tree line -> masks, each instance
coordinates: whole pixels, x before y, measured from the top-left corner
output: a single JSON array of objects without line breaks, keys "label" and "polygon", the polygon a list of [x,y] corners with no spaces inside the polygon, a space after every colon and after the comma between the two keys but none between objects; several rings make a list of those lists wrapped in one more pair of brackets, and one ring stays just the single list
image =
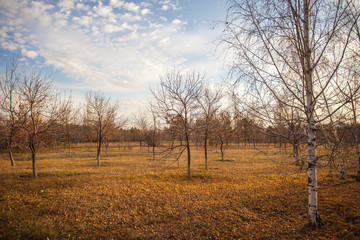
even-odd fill
[{"label": "tree line", "polygon": [[[226,150],[230,146],[238,148],[245,147],[269,146],[278,148],[280,152],[287,153],[294,159],[294,164],[302,166],[306,163],[306,127],[299,115],[280,105],[266,111],[275,117],[270,121],[254,115],[254,110],[239,103],[233,92],[220,85],[211,85],[205,79],[205,75],[193,72],[183,73],[176,69],[170,70],[162,77],[158,88],[152,89],[153,97],[149,104],[148,111],[126,116],[120,114],[119,104],[106,97],[100,92],[87,91],[80,106],[75,108],[70,96],[61,96],[53,84],[50,77],[35,71],[28,73],[18,71],[17,61],[13,59],[6,68],[0,83],[1,95],[1,119],[0,130],[2,134],[0,141],[0,150],[8,152],[10,164],[15,167],[13,152],[20,152],[29,149],[33,165],[33,175],[37,178],[36,161],[37,149],[64,145],[70,157],[75,144],[91,142],[96,143],[96,163],[100,166],[102,151],[107,152],[110,143],[117,142],[125,147],[136,141],[140,150],[144,148],[153,153],[153,161],[157,158],[166,158],[178,161],[182,154],[186,154],[188,167],[188,178],[191,178],[191,149],[195,146],[204,148],[204,167],[208,170],[208,147],[215,149],[221,153],[221,160],[224,161]],[[358,153],[357,139],[360,130],[359,125],[346,121],[337,123],[331,122],[318,126],[317,142],[328,150],[323,162],[337,168],[342,179],[346,177],[346,163]],[[156,151],[157,146],[160,150]]]}]

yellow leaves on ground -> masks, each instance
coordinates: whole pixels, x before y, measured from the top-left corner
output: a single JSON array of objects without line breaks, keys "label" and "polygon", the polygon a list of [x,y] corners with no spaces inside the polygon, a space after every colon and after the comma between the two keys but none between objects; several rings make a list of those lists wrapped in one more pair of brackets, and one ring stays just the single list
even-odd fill
[{"label": "yellow leaves on ground", "polygon": [[62,156],[54,151],[49,155],[44,152],[39,163],[39,179],[32,179],[29,160],[19,161],[16,168],[10,167],[5,155],[0,163],[0,238],[5,239],[170,239],[337,239],[355,239],[360,237],[360,216],[359,195],[360,184],[351,178],[341,182],[334,177],[328,177],[328,169],[319,169],[319,199],[320,213],[325,225],[322,229],[312,229],[307,224],[307,180],[306,173],[294,174],[298,168],[290,164],[291,160],[282,165],[258,154],[255,149],[227,149],[230,161],[221,162],[215,151],[209,153],[209,171],[204,170],[201,149],[193,153],[193,179],[186,180],[186,160],[181,158],[179,167],[170,164],[166,161],[152,161],[145,148],[142,152],[135,148],[125,151],[113,148],[109,150],[109,154],[103,158],[101,167],[95,167],[92,152],[73,149],[73,157]]}]

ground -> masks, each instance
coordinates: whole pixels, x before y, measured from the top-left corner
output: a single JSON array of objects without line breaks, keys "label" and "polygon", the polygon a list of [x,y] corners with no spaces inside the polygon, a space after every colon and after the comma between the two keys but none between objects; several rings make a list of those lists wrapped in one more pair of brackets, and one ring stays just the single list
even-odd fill
[{"label": "ground", "polygon": [[221,161],[221,155],[211,148],[209,154],[209,170],[204,170],[203,148],[193,146],[192,179],[187,180],[186,161],[185,157],[176,162],[166,159],[152,161],[151,153],[134,145],[126,148],[113,143],[107,154],[102,153],[101,166],[96,166],[95,146],[82,144],[74,146],[72,156],[68,155],[66,149],[60,147],[41,151],[38,155],[38,179],[32,179],[31,160],[28,153],[15,153],[16,167],[12,167],[5,153],[0,155],[0,239],[249,239],[360,239],[360,184],[351,176],[355,174],[356,166],[349,163],[347,180],[339,180],[337,170],[318,166],[318,191],[320,215],[324,224],[322,228],[314,229],[308,223],[307,200],[307,183],[306,168],[299,172],[289,153],[278,153],[277,149],[265,146],[255,148],[233,146],[225,152],[225,161]]}]

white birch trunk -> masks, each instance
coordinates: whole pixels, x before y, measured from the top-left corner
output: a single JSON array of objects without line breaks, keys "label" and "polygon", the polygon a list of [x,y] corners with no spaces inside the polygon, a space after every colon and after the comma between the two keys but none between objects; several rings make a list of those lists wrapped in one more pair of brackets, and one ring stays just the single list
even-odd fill
[{"label": "white birch trunk", "polygon": [[317,160],[316,151],[316,123],[314,117],[314,106],[315,102],[313,96],[314,96],[313,85],[313,78],[312,80],[313,70],[311,60],[311,52],[309,36],[310,30],[309,26],[310,24],[309,17],[310,11],[309,0],[303,1],[304,13],[303,33],[304,37],[304,45],[303,68],[305,80],[306,90],[306,110],[308,129],[308,195],[309,193],[308,204],[309,216],[310,224],[316,227],[321,226],[321,221],[318,209],[317,192],[317,177],[316,164]]}]

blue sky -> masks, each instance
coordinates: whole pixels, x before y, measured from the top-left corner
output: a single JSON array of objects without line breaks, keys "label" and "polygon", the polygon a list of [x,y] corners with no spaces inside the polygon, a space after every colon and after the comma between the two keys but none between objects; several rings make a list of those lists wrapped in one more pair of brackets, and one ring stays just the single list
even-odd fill
[{"label": "blue sky", "polygon": [[216,52],[216,46],[214,42],[221,32],[223,26],[216,23],[224,21],[226,13],[225,6],[226,0],[148,0],[138,1],[122,0],[45,0],[41,1],[25,0],[0,0],[0,62],[1,72],[4,72],[5,65],[11,55],[16,55],[21,66],[39,69],[52,76],[55,84],[61,91],[71,91],[74,99],[80,101],[83,97],[86,90],[100,91],[113,99],[119,100],[125,112],[135,112],[143,109],[150,97],[149,87],[155,88],[159,81],[159,77],[164,74],[166,70],[175,67],[184,71],[193,70],[205,73],[209,81],[219,81],[224,71],[221,59]]}]

